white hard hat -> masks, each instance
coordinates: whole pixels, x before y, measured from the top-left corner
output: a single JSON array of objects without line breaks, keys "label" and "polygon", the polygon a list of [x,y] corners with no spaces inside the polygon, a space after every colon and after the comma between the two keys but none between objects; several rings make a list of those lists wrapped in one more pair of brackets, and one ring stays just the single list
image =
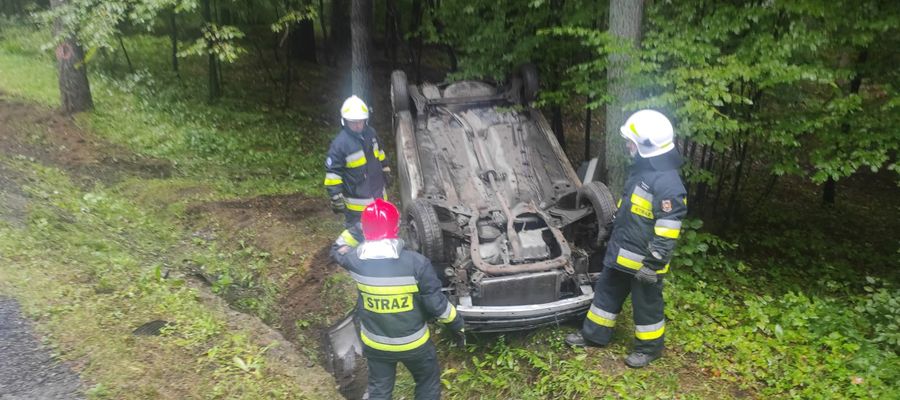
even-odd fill
[{"label": "white hard hat", "polygon": [[642,157],[647,158],[658,156],[667,153],[675,148],[673,143],[674,135],[674,130],[672,125],[668,118],[660,112],[648,109],[644,109],[636,112],[629,117],[620,129],[621,136],[633,142],[637,145],[638,152]]},{"label": "white hard hat", "polygon": [[365,120],[369,118],[369,110],[365,103],[358,97],[353,95],[346,99],[341,108],[341,117],[346,120]]}]

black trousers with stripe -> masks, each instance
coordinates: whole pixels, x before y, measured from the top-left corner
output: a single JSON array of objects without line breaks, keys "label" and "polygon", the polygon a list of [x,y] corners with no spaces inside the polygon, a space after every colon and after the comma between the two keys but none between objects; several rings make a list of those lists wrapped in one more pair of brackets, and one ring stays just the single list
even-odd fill
[{"label": "black trousers with stripe", "polygon": [[415,391],[415,400],[436,400],[441,398],[440,366],[438,362],[435,345],[430,340],[420,347],[409,351],[393,353],[365,348],[368,366],[368,388],[369,400],[391,400],[395,383],[397,362],[401,362],[410,371],[416,384]]},{"label": "black trousers with stripe", "polygon": [[362,232],[360,223],[361,217],[362,212],[345,209],[344,212],[345,219],[344,226],[347,231],[360,243],[364,242],[364,237]]},{"label": "black trousers with stripe", "polygon": [[[612,314],[617,315],[621,312],[623,304],[628,295],[632,295],[633,315],[636,328],[634,346],[634,351],[647,354],[655,354],[663,350],[664,342],[664,318],[663,279],[661,274],[656,284],[645,284],[638,281],[630,274],[606,266],[601,273],[594,289],[595,293],[592,305],[597,308],[607,317],[615,318]],[[602,345],[608,344],[612,338],[613,330],[612,324],[602,318],[592,319],[590,314],[584,321],[582,331],[583,337],[592,342]],[[654,326],[653,331],[649,333],[639,332],[640,328]],[[654,337],[648,340],[641,339],[641,337]]]}]

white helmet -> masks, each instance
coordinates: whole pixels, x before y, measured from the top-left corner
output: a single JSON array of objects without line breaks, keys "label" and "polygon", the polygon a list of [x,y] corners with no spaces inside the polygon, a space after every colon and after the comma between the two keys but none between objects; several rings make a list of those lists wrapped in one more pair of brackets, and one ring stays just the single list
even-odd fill
[{"label": "white helmet", "polygon": [[365,103],[360,98],[355,95],[353,95],[345,100],[341,108],[341,117],[346,120],[365,120],[369,118],[369,110]]},{"label": "white helmet", "polygon": [[620,129],[621,136],[633,142],[637,145],[638,153],[644,158],[649,158],[664,154],[674,149],[673,141],[674,137],[674,130],[672,125],[668,118],[660,112],[648,109],[644,109],[636,112],[629,117]]}]

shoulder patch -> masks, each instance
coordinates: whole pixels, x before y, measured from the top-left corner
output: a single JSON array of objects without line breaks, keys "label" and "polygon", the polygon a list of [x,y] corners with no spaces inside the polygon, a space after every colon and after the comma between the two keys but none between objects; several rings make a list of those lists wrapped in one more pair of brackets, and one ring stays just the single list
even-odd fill
[{"label": "shoulder patch", "polygon": [[672,201],[669,199],[665,199],[661,201],[661,207],[662,211],[667,212],[671,212],[672,210]]}]

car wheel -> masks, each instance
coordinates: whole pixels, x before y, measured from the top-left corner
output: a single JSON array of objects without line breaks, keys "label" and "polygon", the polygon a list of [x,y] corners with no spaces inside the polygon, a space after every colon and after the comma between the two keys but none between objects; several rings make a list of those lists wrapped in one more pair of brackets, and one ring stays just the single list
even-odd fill
[{"label": "car wheel", "polygon": [[588,199],[594,210],[598,226],[598,233],[594,247],[599,248],[606,239],[608,235],[607,226],[611,221],[617,209],[613,196],[607,186],[601,182],[597,181],[592,181],[584,185],[580,189],[582,197]]},{"label": "car wheel", "polygon": [[444,261],[443,248],[443,238],[437,215],[432,205],[421,199],[415,199],[407,210],[406,232],[405,236],[407,247],[422,254],[434,263],[438,263]]},{"label": "car wheel", "polygon": [[405,72],[398,70],[394,70],[391,75],[391,101],[393,113],[404,111],[408,111],[410,106],[410,98],[408,92],[408,81]]},{"label": "car wheel", "polygon": [[520,75],[523,83],[522,88],[522,99],[526,104],[536,100],[539,89],[539,81],[537,68],[534,64],[529,63],[521,65],[520,69]]}]

